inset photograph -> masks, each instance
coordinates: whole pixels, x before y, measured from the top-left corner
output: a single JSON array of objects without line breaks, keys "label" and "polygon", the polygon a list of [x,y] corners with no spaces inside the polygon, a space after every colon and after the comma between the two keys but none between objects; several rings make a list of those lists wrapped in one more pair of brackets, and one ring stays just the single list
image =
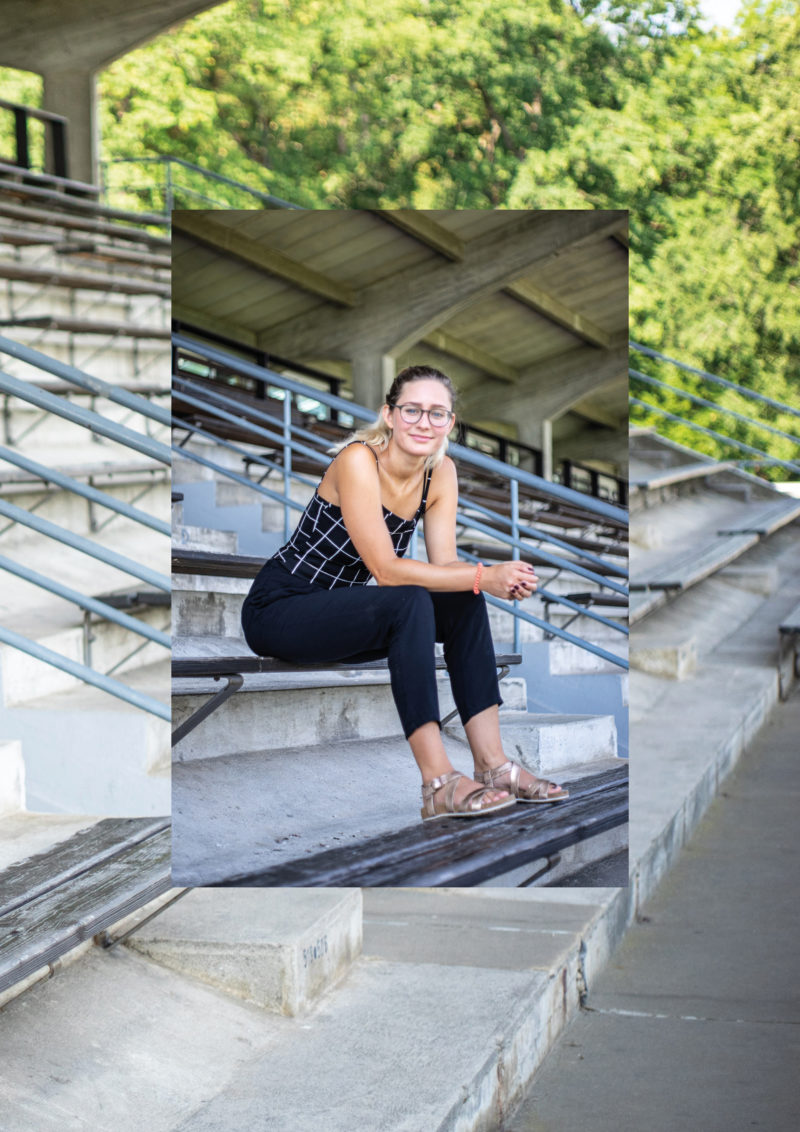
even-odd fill
[{"label": "inset photograph", "polygon": [[310,211],[306,210],[173,212],[173,883],[180,885],[323,886],[627,885],[627,212]]}]

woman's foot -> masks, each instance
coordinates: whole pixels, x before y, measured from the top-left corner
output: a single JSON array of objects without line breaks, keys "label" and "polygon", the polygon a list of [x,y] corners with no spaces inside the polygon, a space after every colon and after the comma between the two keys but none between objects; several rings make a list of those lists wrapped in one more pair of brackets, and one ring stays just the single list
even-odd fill
[{"label": "woman's foot", "polygon": [[510,760],[506,761],[479,771],[476,767],[475,777],[477,781],[493,788],[504,788],[521,802],[547,802],[561,800],[569,797],[568,792],[549,780],[538,778],[518,764]]},{"label": "woman's foot", "polygon": [[486,812],[509,808],[516,800],[504,789],[493,788],[473,780],[455,771],[449,771],[422,784],[422,793],[423,805],[421,810],[422,820],[431,820],[439,817],[450,816],[473,817]]}]

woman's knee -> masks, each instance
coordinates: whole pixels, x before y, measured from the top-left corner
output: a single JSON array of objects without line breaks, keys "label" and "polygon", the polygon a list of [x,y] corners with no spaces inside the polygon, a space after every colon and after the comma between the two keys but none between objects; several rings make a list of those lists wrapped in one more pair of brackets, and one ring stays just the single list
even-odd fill
[{"label": "woman's knee", "polygon": [[431,595],[425,588],[415,585],[402,585],[394,587],[387,587],[386,591],[390,596],[388,600],[392,615],[398,620],[420,619],[433,621],[434,611]]}]

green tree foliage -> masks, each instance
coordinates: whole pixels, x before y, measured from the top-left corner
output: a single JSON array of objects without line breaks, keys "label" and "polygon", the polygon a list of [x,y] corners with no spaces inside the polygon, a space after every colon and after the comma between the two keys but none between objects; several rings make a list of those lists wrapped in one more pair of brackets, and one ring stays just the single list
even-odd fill
[{"label": "green tree foliage", "polygon": [[[230,0],[113,64],[100,78],[104,157],[174,156],[306,207],[521,208],[629,208],[631,216],[631,314],[633,338],[784,401],[800,406],[800,344],[797,267],[800,202],[800,15],[797,0],[747,0],[736,33],[702,30],[694,0],[507,0],[347,0]],[[797,458],[797,446],[667,392],[637,388],[650,402],[780,455]],[[183,205],[254,206],[232,186],[204,184],[185,171],[175,179],[196,194],[176,198]],[[157,167],[114,166],[115,182],[138,186],[138,199],[155,206]],[[797,418],[781,418],[730,391],[712,399],[745,415],[764,415],[785,432],[799,433]],[[678,370],[634,356],[638,369],[707,396],[710,388]],[[679,425],[667,425],[668,434],[718,455],[740,455]]]}]

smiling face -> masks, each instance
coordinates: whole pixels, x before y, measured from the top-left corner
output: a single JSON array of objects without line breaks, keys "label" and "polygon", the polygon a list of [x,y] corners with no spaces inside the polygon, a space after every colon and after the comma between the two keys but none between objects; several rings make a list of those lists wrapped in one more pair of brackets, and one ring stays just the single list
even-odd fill
[{"label": "smiling face", "polygon": [[[442,446],[452,427],[452,419],[443,426],[437,427],[431,421],[427,411],[437,411],[452,412],[452,401],[447,387],[441,382],[431,377],[405,382],[398,392],[395,406],[384,405],[383,412],[384,419],[393,432],[393,439],[402,449],[412,455],[425,457],[429,456]],[[401,407],[413,406],[425,411],[416,422],[409,422],[403,419]]]}]

